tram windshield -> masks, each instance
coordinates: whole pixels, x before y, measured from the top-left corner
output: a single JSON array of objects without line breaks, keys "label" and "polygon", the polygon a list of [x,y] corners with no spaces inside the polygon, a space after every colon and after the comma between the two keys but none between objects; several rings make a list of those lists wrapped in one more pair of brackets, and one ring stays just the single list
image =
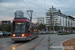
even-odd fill
[{"label": "tram windshield", "polygon": [[25,32],[25,22],[15,22],[14,25],[14,32]]}]

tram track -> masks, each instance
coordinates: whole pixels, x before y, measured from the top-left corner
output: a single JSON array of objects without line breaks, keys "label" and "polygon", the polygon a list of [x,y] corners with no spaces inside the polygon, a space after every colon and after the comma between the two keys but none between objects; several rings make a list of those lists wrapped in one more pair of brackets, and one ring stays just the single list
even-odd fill
[{"label": "tram track", "polygon": [[48,38],[48,50],[50,50],[50,35]]},{"label": "tram track", "polygon": [[[61,39],[56,40],[57,39],[52,39],[53,40],[55,41],[52,41],[51,43],[51,37],[52,36],[46,36],[48,37],[45,36],[41,37],[41,39],[35,44],[37,45],[33,45],[35,46],[28,50],[36,50],[38,48],[42,49],[41,48],[40,46],[43,46],[48,48],[48,50],[51,50],[51,48],[49,47],[53,46],[51,45],[59,41],[63,40],[63,38]],[[27,42],[16,43],[16,44],[13,42],[9,44],[2,47],[0,47],[1,48],[7,47],[11,46],[13,47],[9,47],[11,48],[8,50],[15,50],[16,48],[21,46]],[[65,39],[69,39],[67,38],[69,37],[65,38]],[[44,45],[40,45],[43,44],[44,43]],[[48,45],[45,44],[46,42],[47,44]],[[45,39],[45,37],[46,37],[46,38]]]},{"label": "tram track", "polygon": [[0,47],[1,48],[7,47],[13,44],[10,44]]},{"label": "tram track", "polygon": [[16,48],[21,46],[28,42],[29,41],[24,41],[20,42],[13,42],[7,45],[5,45],[1,47],[0,46],[1,50],[3,48],[10,47],[9,50],[13,50],[16,49]]},{"label": "tram track", "polygon": [[22,44],[14,45],[8,50],[16,50],[16,48],[21,46],[28,42],[29,41],[23,41],[19,43],[21,43]]},{"label": "tram track", "polygon": [[0,47],[1,48],[2,48],[10,46],[14,44],[14,42],[11,43]]},{"label": "tram track", "polygon": [[32,49],[29,50],[34,50],[39,44],[45,37],[45,36],[37,43],[36,44]]},{"label": "tram track", "polygon": [[[40,42],[45,38],[45,36],[37,43],[36,44],[32,49],[29,50],[35,50],[35,47],[36,49],[38,45],[43,43]],[[50,50],[50,36],[48,36],[48,41],[47,39],[48,45],[48,50]]]},{"label": "tram track", "polygon": [[14,50],[18,47],[23,45],[25,43],[21,43],[21,44],[11,47],[10,50]]},{"label": "tram track", "polygon": [[[49,47],[53,46],[51,45],[59,41],[63,40],[63,38],[61,39],[56,40],[51,43],[50,39],[51,40],[50,36],[47,37],[49,38],[45,41],[42,40],[45,38],[45,37],[46,36],[42,37],[40,41],[37,43],[36,44],[32,49],[29,50],[37,50],[37,48],[40,48],[40,50],[41,50],[41,47],[41,46],[46,47],[48,46],[48,50],[51,50],[51,48]],[[47,45],[42,45],[41,44],[45,43],[46,41]],[[67,36],[66,40],[68,38]],[[39,44],[40,44],[40,45],[39,45]]]},{"label": "tram track", "polygon": [[6,47],[13,46],[8,50],[11,50],[20,46],[24,44],[25,42],[19,44],[15,44],[15,42],[12,43],[1,47],[0,48],[4,48]]}]

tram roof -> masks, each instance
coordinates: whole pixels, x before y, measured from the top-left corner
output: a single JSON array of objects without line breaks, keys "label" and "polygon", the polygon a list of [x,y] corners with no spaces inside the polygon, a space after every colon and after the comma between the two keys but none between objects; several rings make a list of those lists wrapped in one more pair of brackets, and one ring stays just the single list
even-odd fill
[{"label": "tram roof", "polygon": [[28,21],[30,20],[24,19],[14,19],[13,22],[26,22],[31,23],[37,26],[37,25],[32,22]]}]

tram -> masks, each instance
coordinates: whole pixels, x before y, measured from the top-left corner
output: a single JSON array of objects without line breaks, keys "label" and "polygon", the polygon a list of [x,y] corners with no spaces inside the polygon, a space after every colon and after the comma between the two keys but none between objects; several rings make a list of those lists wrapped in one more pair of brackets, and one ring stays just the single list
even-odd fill
[{"label": "tram", "polygon": [[13,21],[12,27],[13,25],[12,33],[11,37],[12,41],[21,41],[30,40],[34,38],[38,37],[39,31],[38,30],[38,26],[36,25],[26,18],[15,18]]}]

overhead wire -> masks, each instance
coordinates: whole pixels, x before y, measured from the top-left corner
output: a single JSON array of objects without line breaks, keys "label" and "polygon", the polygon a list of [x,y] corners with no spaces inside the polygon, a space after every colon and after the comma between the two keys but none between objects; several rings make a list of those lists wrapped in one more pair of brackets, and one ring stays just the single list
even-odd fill
[{"label": "overhead wire", "polygon": [[47,10],[46,9],[46,4],[45,0],[44,0],[44,4],[45,12],[45,14]]},{"label": "overhead wire", "polygon": [[46,4],[45,0],[44,1],[45,13],[46,11]]},{"label": "overhead wire", "polygon": [[45,14],[46,12],[46,7],[45,0],[44,1],[44,8],[43,8],[32,2],[28,0],[27,0],[28,2],[36,6],[37,7],[38,7],[43,10],[45,10]]},{"label": "overhead wire", "polygon": [[[63,7],[59,6],[59,4],[53,0],[53,2],[61,8],[63,9]],[[65,9],[64,9],[65,11],[67,10]],[[69,13],[68,11],[67,13]]]},{"label": "overhead wire", "polygon": [[32,2],[28,0],[26,0],[37,7],[41,8],[42,10],[46,10],[45,9]]},{"label": "overhead wire", "polygon": [[8,8],[9,9],[13,11],[15,9],[13,9],[0,5],[0,7]]},{"label": "overhead wire", "polygon": [[[31,9],[28,5],[25,0],[23,0],[26,6],[30,9]],[[37,16],[37,15],[34,14],[34,16],[38,17]],[[29,15],[28,14],[28,16],[29,16]]]},{"label": "overhead wire", "polygon": [[[1,5],[0,6],[1,7],[3,7],[13,11],[15,9],[7,8],[9,7],[5,7]],[[0,10],[0,14],[2,12],[7,13],[4,11]],[[11,13],[9,11],[6,12]]]},{"label": "overhead wire", "polygon": [[30,9],[31,9],[27,4],[25,1],[26,0],[23,0],[26,6]]}]

